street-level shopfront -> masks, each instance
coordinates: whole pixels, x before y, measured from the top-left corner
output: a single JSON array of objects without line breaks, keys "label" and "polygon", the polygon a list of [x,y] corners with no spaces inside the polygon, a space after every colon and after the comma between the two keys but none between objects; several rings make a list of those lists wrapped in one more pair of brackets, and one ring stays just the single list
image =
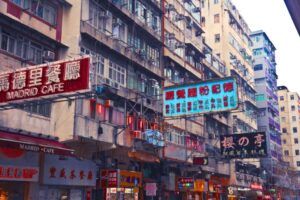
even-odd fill
[{"label": "street-level shopfront", "polygon": [[68,149],[65,145],[56,140],[50,139],[32,134],[31,135],[4,131],[0,130],[0,200],[25,200],[29,199],[40,200],[57,199],[74,200],[86,198],[89,195],[87,189],[96,185],[96,166],[89,162],[79,160],[72,155],[72,150]]},{"label": "street-level shopfront", "polygon": [[100,180],[100,186],[103,192],[102,195],[102,199],[105,200],[120,200],[118,199],[127,200],[134,200],[143,199],[141,198],[142,192],[142,174],[141,172],[131,171],[116,169],[104,169],[106,170],[101,170],[100,175],[101,182]]},{"label": "street-level shopfront", "polygon": [[97,167],[92,161],[86,160],[81,160],[75,157],[70,157],[54,155],[45,155],[42,183],[39,187],[39,195],[38,199],[41,200],[63,199],[72,200],[79,200],[83,199],[88,200],[92,200],[92,190],[96,185]]},{"label": "street-level shopfront", "polygon": [[250,187],[244,187],[232,185],[228,186],[227,190],[227,194],[228,200],[236,200],[245,199],[262,200],[263,198],[263,186],[259,183],[252,183],[251,182]]},{"label": "street-level shopfront", "polygon": [[205,198],[207,189],[208,189],[206,180],[200,179],[196,179],[189,177],[177,177],[176,183],[176,189],[180,194],[181,199],[186,200],[204,200]]},{"label": "street-level shopfront", "polygon": [[220,176],[216,175],[211,175],[209,180],[208,183],[208,191],[206,197],[207,199],[211,199],[222,200],[227,199],[227,192],[230,180],[229,181],[229,177]]}]

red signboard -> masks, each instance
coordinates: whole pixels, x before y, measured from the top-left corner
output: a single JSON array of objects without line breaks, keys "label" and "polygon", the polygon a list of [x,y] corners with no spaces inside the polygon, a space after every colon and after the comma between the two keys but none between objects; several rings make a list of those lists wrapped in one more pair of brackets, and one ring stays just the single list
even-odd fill
[{"label": "red signboard", "polygon": [[33,98],[50,95],[57,94],[66,93],[89,89],[89,60],[88,56],[83,58],[60,61],[44,64],[36,66],[32,66],[27,68],[22,68],[12,72],[0,73],[0,103]]},{"label": "red signboard", "polygon": [[20,181],[32,181],[37,182],[39,177],[39,168],[37,167],[26,167],[12,166],[8,166],[0,165],[0,180]]},{"label": "red signboard", "polygon": [[117,187],[118,181],[118,171],[116,170],[101,170],[101,188],[108,188]]},{"label": "red signboard", "polygon": [[261,184],[256,183],[252,183],[250,186],[251,189],[258,190],[262,190],[263,188]]},{"label": "red signboard", "polygon": [[208,165],[208,157],[193,157],[193,164],[196,165]]}]

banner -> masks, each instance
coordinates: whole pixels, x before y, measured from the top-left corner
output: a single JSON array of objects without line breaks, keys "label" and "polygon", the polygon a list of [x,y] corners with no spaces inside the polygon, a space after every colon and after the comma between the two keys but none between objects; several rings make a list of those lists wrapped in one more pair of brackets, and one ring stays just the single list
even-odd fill
[{"label": "banner", "polygon": [[265,132],[257,132],[255,133],[236,134],[230,135],[221,135],[220,138],[221,155],[226,158],[252,158],[263,157],[267,156],[267,150],[266,137]]},{"label": "banner", "polygon": [[234,78],[229,77],[229,78],[220,79],[200,82],[201,83],[196,83],[172,86],[164,88],[163,95],[163,115],[166,117],[172,117],[190,115],[203,113],[218,112],[230,110],[238,108],[238,99],[237,84]]},{"label": "banner", "polygon": [[65,93],[74,92],[81,90],[85,90],[89,89],[89,57],[83,58],[68,60],[53,62],[45,64],[23,68],[18,69],[12,72],[0,73],[0,103],[10,102],[14,101],[19,100],[29,99],[39,97]]}]

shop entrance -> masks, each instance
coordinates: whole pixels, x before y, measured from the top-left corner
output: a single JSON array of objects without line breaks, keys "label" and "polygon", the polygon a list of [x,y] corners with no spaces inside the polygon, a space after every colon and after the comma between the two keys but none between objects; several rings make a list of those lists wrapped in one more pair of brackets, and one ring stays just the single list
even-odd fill
[{"label": "shop entrance", "polygon": [[8,181],[4,182],[5,181],[0,181],[0,200],[24,200],[25,198],[25,183],[21,182],[12,182]]}]

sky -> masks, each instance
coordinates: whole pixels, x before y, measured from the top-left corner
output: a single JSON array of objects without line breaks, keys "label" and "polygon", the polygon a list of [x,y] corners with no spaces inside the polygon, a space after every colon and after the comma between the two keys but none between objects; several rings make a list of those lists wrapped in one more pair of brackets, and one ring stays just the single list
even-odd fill
[{"label": "sky", "polygon": [[276,56],[278,80],[278,85],[283,85],[287,86],[290,91],[298,92],[300,95],[300,37],[297,32],[289,13],[283,0],[231,0],[247,23],[252,31],[261,30],[265,31],[268,36],[276,48]]}]

